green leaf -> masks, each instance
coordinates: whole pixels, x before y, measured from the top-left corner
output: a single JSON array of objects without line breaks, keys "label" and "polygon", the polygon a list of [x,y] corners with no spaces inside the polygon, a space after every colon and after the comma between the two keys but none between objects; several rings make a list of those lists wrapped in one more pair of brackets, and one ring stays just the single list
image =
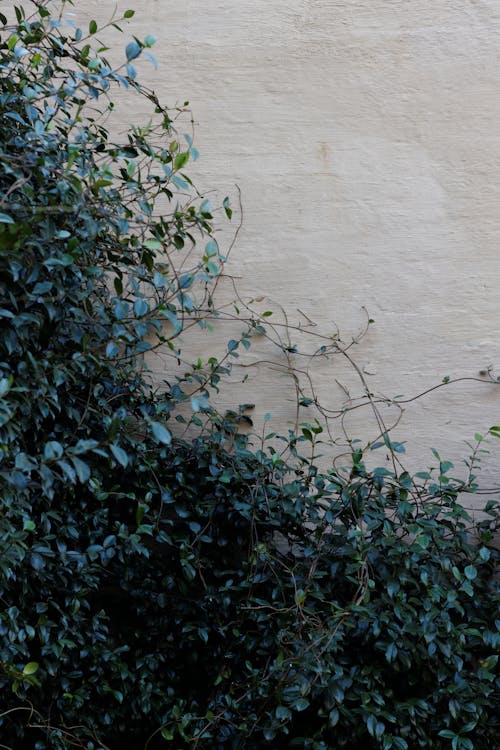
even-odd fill
[{"label": "green leaf", "polygon": [[144,518],[146,507],[143,503],[139,503],[136,510],[136,523],[139,527],[142,523]]},{"label": "green leaf", "polygon": [[31,471],[37,468],[38,465],[36,460],[34,458],[23,452],[21,452],[16,455],[15,462],[15,467],[22,470]]},{"label": "green leaf", "polygon": [[59,442],[55,441],[48,441],[44,447],[44,461],[52,460],[61,458],[64,452],[63,446]]},{"label": "green leaf", "polygon": [[73,485],[76,481],[76,474],[73,468],[67,461],[63,460],[58,460],[57,465],[62,471],[64,475],[69,481]]},{"label": "green leaf", "polygon": [[176,155],[174,161],[174,170],[180,170],[185,166],[189,160],[189,151],[184,151],[186,152],[181,152]]},{"label": "green leaf", "polygon": [[39,668],[39,663],[35,662],[28,662],[24,667],[22,673],[23,675],[28,676],[34,675],[38,670]]},{"label": "green leaf", "polygon": [[111,341],[106,346],[106,356],[111,359],[115,358],[119,354],[120,350],[118,345],[115,342]]},{"label": "green leaf", "polygon": [[225,197],[223,201],[223,205],[226,215],[228,219],[231,219],[232,217],[233,212],[230,206],[230,201],[228,197]]},{"label": "green leaf", "polygon": [[469,597],[473,597],[474,595],[474,590],[470,582],[465,580],[462,584],[461,589],[467,593]]},{"label": "green leaf", "polygon": [[160,423],[156,422],[151,422],[151,427],[154,437],[160,442],[166,445],[170,445],[172,441],[172,437],[170,432],[165,426]]},{"label": "green leaf", "polygon": [[115,277],[113,281],[114,287],[116,292],[119,297],[123,294],[123,285],[122,281],[120,277]]},{"label": "green leaf", "polygon": [[112,443],[109,447],[113,455],[118,462],[122,467],[126,468],[129,462],[129,459],[127,454],[121,447],[117,445]]},{"label": "green leaf", "polygon": [[376,736],[377,724],[377,718],[372,713],[368,718],[366,722],[367,728],[370,735],[374,737]]},{"label": "green leaf", "polygon": [[9,215],[4,213],[0,213],[0,223],[9,224],[15,224],[15,222],[13,218]]},{"label": "green leaf", "polygon": [[86,483],[89,479],[91,475],[90,469],[87,463],[78,458],[74,456],[71,459],[71,460],[76,472],[77,477],[81,483]]},{"label": "green leaf", "polygon": [[11,51],[13,50],[19,39],[18,35],[13,33],[9,38],[7,42],[8,49]]},{"label": "green leaf", "polygon": [[210,405],[208,400],[206,396],[199,396],[197,397],[191,397],[190,402],[191,400],[191,405],[193,412],[207,411],[210,410]]},{"label": "green leaf", "polygon": [[162,250],[163,248],[163,244],[158,239],[154,238],[150,238],[146,240],[145,240],[143,244],[146,248],[153,251]]},{"label": "green leaf", "polygon": [[141,317],[149,313],[150,309],[147,301],[141,298],[137,298],[134,303],[134,311],[137,316]]},{"label": "green leaf", "polygon": [[137,40],[132,40],[126,47],[126,57],[129,62],[136,58],[140,55],[142,50],[142,46],[138,42]]},{"label": "green leaf", "polygon": [[7,394],[11,388],[11,387],[13,383],[13,377],[11,376],[7,378],[1,378],[0,381],[0,398],[1,398]]},{"label": "green leaf", "polygon": [[338,723],[340,718],[340,714],[339,709],[335,708],[330,711],[330,712],[328,716],[328,723],[329,727],[335,727]]},{"label": "green leaf", "polygon": [[219,250],[216,242],[212,240],[211,240],[206,244],[205,248],[205,252],[208,258],[209,257],[210,257],[218,255]]},{"label": "green leaf", "polygon": [[277,719],[281,720],[286,721],[291,718],[292,714],[292,713],[288,707],[279,705],[275,710],[275,715]]},{"label": "green leaf", "polygon": [[131,9],[129,9],[125,11],[123,17],[125,18],[123,19],[128,19],[132,18],[135,14],[135,11]]},{"label": "green leaf", "polygon": [[304,711],[309,705],[309,701],[305,698],[299,698],[292,704],[292,708],[297,711],[300,712]]},{"label": "green leaf", "polygon": [[98,28],[97,24],[95,20],[91,20],[89,24],[89,34],[92,35],[96,33]]},{"label": "green leaf", "polygon": [[385,652],[385,654],[386,658],[389,663],[394,662],[396,658],[398,653],[398,649],[395,643],[390,643]]},{"label": "green leaf", "polygon": [[219,270],[220,270],[214,262],[210,261],[209,260],[206,264],[206,268],[209,273],[213,276],[215,276],[219,274]]},{"label": "green leaf", "polygon": [[468,565],[470,566],[465,567],[464,571],[465,575],[468,579],[469,580],[474,580],[477,576],[478,575],[477,570],[473,565]]}]

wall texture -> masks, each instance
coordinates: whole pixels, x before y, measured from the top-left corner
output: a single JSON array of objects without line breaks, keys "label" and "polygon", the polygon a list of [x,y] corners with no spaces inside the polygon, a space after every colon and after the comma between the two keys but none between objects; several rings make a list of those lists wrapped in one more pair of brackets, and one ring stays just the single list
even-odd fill
[{"label": "wall texture", "polygon": [[[194,172],[199,186],[235,195],[235,183],[241,188],[245,219],[229,265],[243,297],[268,296],[286,308],[294,321],[306,321],[298,309],[317,322],[317,330],[332,332],[336,322],[346,340],[364,325],[363,305],[376,322],[354,354],[374,393],[414,395],[450,376],[474,376],[490,366],[500,367],[499,304],[500,154],[500,3],[496,0],[184,0],[129,0],[136,13],[129,30],[137,36],[154,33],[159,71],[144,66],[143,74],[167,103],[189,99],[197,122],[196,144],[202,154]],[[466,455],[462,441],[500,421],[500,390],[493,385],[466,382],[436,391],[408,406],[398,434],[409,441],[410,456],[431,463],[430,446],[438,447],[448,458]],[[274,423],[284,425],[294,416],[292,385],[284,375],[258,367],[244,386],[232,385],[225,391],[224,402],[257,400],[256,416],[271,410]],[[353,375],[334,359],[314,369],[319,393],[332,407],[346,398],[336,379],[357,396],[363,391]],[[106,19],[113,11],[115,0],[78,2],[77,15]],[[351,431],[373,436],[375,427],[368,411],[359,410],[350,422]],[[494,478],[500,460],[493,444],[489,477]],[[142,116],[126,107],[122,116],[133,122]],[[162,380],[164,364],[154,361],[156,377]],[[253,356],[268,356],[263,343]],[[213,344],[203,340],[204,352]]]}]

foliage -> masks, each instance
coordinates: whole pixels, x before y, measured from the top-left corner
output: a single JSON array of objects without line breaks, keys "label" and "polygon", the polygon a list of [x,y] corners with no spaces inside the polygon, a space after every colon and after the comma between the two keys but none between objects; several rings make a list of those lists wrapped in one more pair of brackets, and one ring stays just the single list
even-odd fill
[{"label": "foliage", "polygon": [[[149,52],[153,39],[129,41],[123,65],[115,69],[106,61],[95,21],[84,32],[55,13],[47,0],[37,1],[30,16],[19,6],[11,26],[3,15],[0,48],[2,130],[0,137],[0,635],[1,743],[5,746],[43,750],[142,748],[348,748],[490,750],[499,735],[495,707],[499,596],[493,576],[498,554],[492,542],[499,509],[490,501],[475,528],[459,497],[476,489],[473,476],[467,483],[448,478],[453,466],[436,455],[437,469],[410,477],[394,459],[403,448],[384,435],[379,447],[394,457],[390,468],[366,469],[364,452],[353,445],[351,468],[320,470],[317,455],[324,434],[318,421],[284,437],[269,434],[258,447],[238,431],[239,412],[222,419],[209,405],[210,388],[217,386],[239,344],[248,347],[255,324],[228,345],[227,358],[198,362],[184,375],[173,375],[163,394],[153,392],[143,368],[144,354],[160,346],[180,361],[179,335],[215,314],[211,296],[223,263],[212,229],[212,208],[198,196],[183,168],[196,154],[191,134],[182,148],[173,128],[175,116],[138,82],[132,60]],[[118,143],[103,115],[112,114],[114,86],[123,86],[153,108],[149,125],[131,127]],[[190,404],[195,437],[178,437],[184,401]],[[134,14],[127,10],[116,26]]]}]

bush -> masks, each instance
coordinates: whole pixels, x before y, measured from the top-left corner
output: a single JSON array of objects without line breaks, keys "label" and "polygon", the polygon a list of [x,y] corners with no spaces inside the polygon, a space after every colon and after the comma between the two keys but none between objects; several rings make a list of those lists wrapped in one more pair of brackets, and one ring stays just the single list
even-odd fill
[{"label": "bush", "polygon": [[[176,748],[427,748],[491,750],[499,733],[495,705],[499,597],[493,573],[499,557],[492,540],[499,508],[491,501],[476,528],[458,498],[476,485],[448,478],[453,465],[438,458],[438,469],[412,477],[396,467],[367,470],[362,450],[354,450],[350,470],[320,470],[313,456],[323,428],[316,422],[285,438],[272,435],[257,447],[238,431],[238,412],[223,419],[209,405],[210,388],[217,387],[239,342],[230,340],[226,359],[198,362],[184,375],[172,375],[164,394],[153,391],[143,365],[144,354],[159,345],[180,361],[179,335],[214,312],[210,289],[222,269],[222,258],[212,234],[212,208],[197,195],[183,169],[196,154],[190,135],[182,148],[173,128],[175,115],[137,82],[133,59],[149,52],[153,39],[130,41],[123,66],[115,70],[105,61],[94,21],[85,32],[64,22],[47,0],[33,3],[31,17],[19,6],[12,24],[1,14],[0,255],[0,686],[4,700],[0,720],[2,746],[40,750]],[[120,143],[111,137],[101,116],[112,107],[113,86],[123,86],[153,107],[151,125],[131,128]],[[195,437],[176,437],[185,420],[177,407],[190,404]],[[240,341],[247,347],[258,323],[253,322]],[[385,434],[380,448],[399,451]],[[167,200],[171,213],[158,212]],[[127,10],[116,26],[134,14]]]}]

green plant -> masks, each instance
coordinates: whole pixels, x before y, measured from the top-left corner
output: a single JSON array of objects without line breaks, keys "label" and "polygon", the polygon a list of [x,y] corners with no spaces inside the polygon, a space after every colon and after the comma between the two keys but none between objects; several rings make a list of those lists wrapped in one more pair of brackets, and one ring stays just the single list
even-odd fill
[{"label": "green plant", "polygon": [[[153,39],[130,41],[119,69],[109,66],[93,20],[86,32],[68,24],[47,0],[38,0],[30,17],[20,5],[11,24],[1,15],[0,256],[0,574],[0,740],[3,746],[41,750],[144,748],[345,748],[492,750],[498,733],[495,703],[499,597],[493,575],[499,555],[492,543],[499,507],[488,502],[484,519],[475,525],[460,502],[461,493],[475,491],[476,445],[468,482],[448,478],[453,466],[436,455],[437,469],[410,477],[396,460],[403,449],[386,435],[363,451],[353,443],[349,469],[321,469],[315,455],[329,446],[319,421],[305,424],[285,437],[271,434],[255,445],[237,429],[245,408],[223,417],[210,407],[210,389],[218,387],[239,347],[249,347],[253,333],[265,333],[262,320],[250,319],[240,339],[229,341],[226,356],[173,371],[163,393],[155,393],[144,370],[143,356],[159,346],[180,362],[179,336],[217,313],[211,296],[224,262],[212,233],[213,213],[183,171],[196,152],[190,134],[181,148],[172,113],[137,81],[133,59],[149,52]],[[112,115],[114,86],[125,87],[151,105],[151,122],[131,128],[120,142],[111,137],[105,115]],[[392,454],[392,468],[366,469],[364,453],[380,448]],[[177,407],[190,403],[194,438],[177,436],[187,419]],[[127,10],[116,26],[134,15]],[[231,217],[227,199],[221,209]]]}]

